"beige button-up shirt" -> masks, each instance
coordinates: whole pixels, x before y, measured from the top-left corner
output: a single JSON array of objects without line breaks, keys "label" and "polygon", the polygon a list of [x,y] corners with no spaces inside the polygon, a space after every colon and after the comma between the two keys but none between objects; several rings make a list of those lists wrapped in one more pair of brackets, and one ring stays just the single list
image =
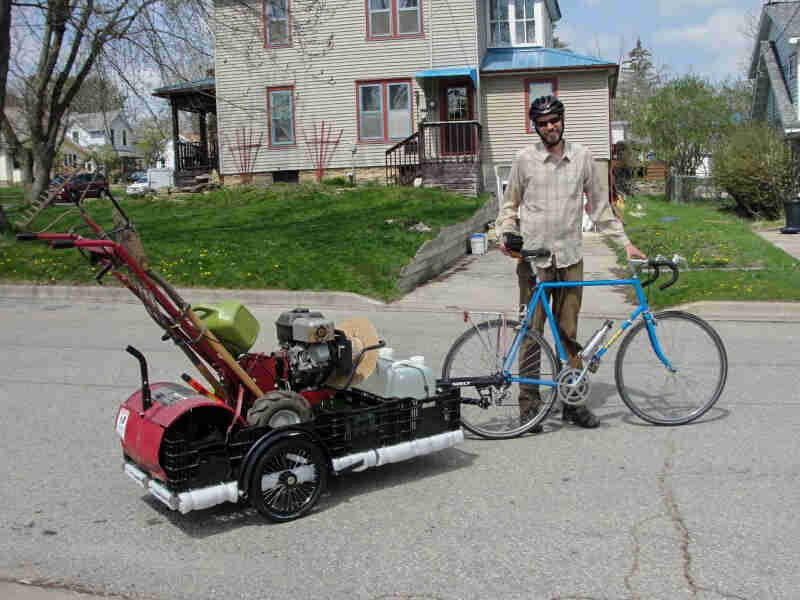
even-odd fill
[{"label": "beige button-up shirt", "polygon": [[[526,147],[519,151],[514,159],[496,225],[496,230],[500,240],[506,231],[523,235],[525,249],[546,248],[552,251],[556,267],[563,268],[579,262],[583,257],[582,225],[585,193],[588,201],[587,212],[600,233],[610,235],[619,244],[623,246],[629,243],[621,222],[614,216],[604,189],[595,172],[593,157],[589,149],[581,145],[565,141],[562,158],[551,155],[541,142]],[[553,259],[536,258],[536,266],[541,268],[550,266]],[[520,225],[516,219],[519,208]]]}]

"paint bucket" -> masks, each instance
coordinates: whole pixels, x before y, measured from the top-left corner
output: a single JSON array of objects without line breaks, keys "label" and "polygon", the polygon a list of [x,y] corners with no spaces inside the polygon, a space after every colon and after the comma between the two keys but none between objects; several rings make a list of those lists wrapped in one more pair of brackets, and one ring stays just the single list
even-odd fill
[{"label": "paint bucket", "polygon": [[471,235],[470,239],[471,247],[471,253],[478,255],[487,254],[487,238],[486,234],[480,233]]}]

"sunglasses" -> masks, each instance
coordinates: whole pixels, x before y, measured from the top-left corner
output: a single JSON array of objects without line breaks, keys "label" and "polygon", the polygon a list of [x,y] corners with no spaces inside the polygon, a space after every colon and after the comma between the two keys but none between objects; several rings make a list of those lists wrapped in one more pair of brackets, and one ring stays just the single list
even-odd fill
[{"label": "sunglasses", "polygon": [[555,125],[562,121],[562,116],[556,116],[546,120],[542,119],[540,120],[536,120],[534,123],[537,128],[544,128],[549,124]]}]

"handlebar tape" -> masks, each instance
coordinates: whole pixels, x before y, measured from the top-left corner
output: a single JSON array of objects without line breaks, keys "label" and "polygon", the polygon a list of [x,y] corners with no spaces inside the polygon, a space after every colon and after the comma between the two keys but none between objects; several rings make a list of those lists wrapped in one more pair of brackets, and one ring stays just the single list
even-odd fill
[{"label": "handlebar tape", "polygon": [[55,249],[64,249],[71,248],[75,247],[75,242],[72,240],[65,239],[63,240],[53,240],[51,243],[51,247]]},{"label": "handlebar tape", "polygon": [[653,270],[650,276],[640,284],[642,288],[646,287],[655,281],[660,277],[660,272],[659,267],[668,267],[672,272],[672,276],[670,280],[659,286],[659,290],[663,290],[672,285],[677,281],[679,273],[677,266],[672,261],[654,261],[652,260],[647,263]]},{"label": "handlebar tape", "polygon": [[16,235],[16,241],[30,241],[39,239],[37,233],[25,232],[21,232]]}]

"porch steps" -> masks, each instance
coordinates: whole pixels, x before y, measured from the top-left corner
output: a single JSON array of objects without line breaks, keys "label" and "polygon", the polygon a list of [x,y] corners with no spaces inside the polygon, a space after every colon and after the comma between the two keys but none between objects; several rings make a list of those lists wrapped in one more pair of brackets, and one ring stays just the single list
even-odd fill
[{"label": "porch steps", "polygon": [[462,195],[473,197],[478,196],[484,191],[481,162],[465,162],[461,163],[447,162],[441,163],[424,163],[421,167],[421,175],[424,187],[441,187]]}]

